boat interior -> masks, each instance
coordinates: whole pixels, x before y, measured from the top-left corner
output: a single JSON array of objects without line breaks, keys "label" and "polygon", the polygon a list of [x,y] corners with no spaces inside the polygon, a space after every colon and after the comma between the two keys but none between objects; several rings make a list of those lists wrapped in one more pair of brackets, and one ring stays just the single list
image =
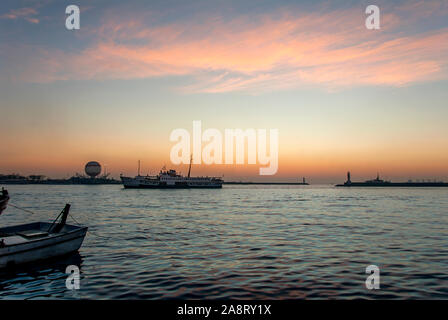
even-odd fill
[{"label": "boat interior", "polygon": [[56,224],[41,222],[33,223],[10,227],[0,228],[0,248],[3,247],[17,244],[21,244],[35,240],[52,237],[80,229],[80,227],[76,226],[68,225],[64,225],[58,232],[55,228]]}]

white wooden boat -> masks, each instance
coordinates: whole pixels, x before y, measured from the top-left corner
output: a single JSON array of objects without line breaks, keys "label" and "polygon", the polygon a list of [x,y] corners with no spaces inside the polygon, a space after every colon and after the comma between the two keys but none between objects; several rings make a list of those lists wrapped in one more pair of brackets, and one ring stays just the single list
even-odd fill
[{"label": "white wooden boat", "polygon": [[[65,255],[77,251],[81,246],[88,228],[79,226],[67,225],[66,220],[71,206],[67,204],[62,212],[53,223],[38,222],[8,227],[0,228],[0,268],[11,267],[17,265],[55,257]],[[61,220],[57,222],[60,216]]]},{"label": "white wooden boat", "polygon": [[4,210],[5,210],[9,200],[10,199],[9,196],[8,192],[3,187],[0,194],[0,216]]}]

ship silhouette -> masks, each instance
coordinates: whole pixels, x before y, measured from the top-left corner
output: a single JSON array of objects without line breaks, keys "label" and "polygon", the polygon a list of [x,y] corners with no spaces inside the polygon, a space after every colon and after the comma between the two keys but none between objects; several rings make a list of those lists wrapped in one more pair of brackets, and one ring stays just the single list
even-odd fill
[{"label": "ship silhouette", "polygon": [[417,182],[410,181],[406,182],[393,182],[380,179],[379,173],[377,173],[376,179],[370,180],[363,182],[355,182],[351,181],[351,176],[350,172],[347,172],[347,180],[342,184],[337,184],[336,187],[448,187],[448,183],[444,182],[431,182],[427,181]]}]

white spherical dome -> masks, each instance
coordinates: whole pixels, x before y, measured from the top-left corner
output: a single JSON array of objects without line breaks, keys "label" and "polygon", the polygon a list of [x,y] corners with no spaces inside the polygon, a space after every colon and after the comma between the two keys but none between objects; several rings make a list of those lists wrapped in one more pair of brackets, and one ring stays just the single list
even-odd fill
[{"label": "white spherical dome", "polygon": [[94,161],[91,161],[86,164],[85,169],[86,174],[90,176],[91,177],[95,177],[101,173],[101,166],[98,162]]}]

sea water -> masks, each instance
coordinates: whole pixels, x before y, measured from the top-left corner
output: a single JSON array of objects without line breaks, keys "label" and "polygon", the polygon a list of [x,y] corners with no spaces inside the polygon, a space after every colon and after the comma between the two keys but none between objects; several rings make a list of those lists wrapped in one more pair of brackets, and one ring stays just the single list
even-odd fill
[{"label": "sea water", "polygon": [[[81,248],[77,254],[0,273],[0,299],[40,299],[51,298],[74,299],[166,299],[179,298],[208,299],[224,298],[243,299],[364,298],[368,299],[391,298],[448,298],[448,188],[336,188],[332,186],[255,186],[224,185],[222,189],[196,190],[128,190],[119,185],[80,185],[66,186],[44,185],[10,185],[11,204],[35,212],[31,214],[9,206],[0,218],[0,226],[6,226],[38,221],[52,221],[67,203],[72,204],[70,224],[82,223],[90,228]],[[80,268],[80,290],[69,290],[66,286],[66,267],[73,264]],[[372,290],[366,289],[366,267],[376,264],[380,271],[380,289]]]}]

